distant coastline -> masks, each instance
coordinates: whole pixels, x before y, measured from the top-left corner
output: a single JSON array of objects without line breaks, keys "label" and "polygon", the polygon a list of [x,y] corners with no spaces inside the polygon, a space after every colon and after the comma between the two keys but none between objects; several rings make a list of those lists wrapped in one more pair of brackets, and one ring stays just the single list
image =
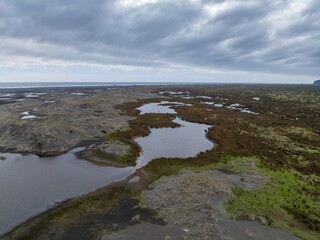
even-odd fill
[{"label": "distant coastline", "polygon": [[24,88],[52,88],[79,87],[113,87],[134,86],[139,86],[148,85],[152,86],[157,85],[171,85],[182,84],[180,83],[167,83],[161,82],[163,83],[155,82],[4,82],[0,83],[0,89]]},{"label": "distant coastline", "polygon": [[139,86],[153,86],[184,85],[311,85],[313,84],[300,84],[296,83],[292,84],[280,83],[267,83],[237,82],[0,82],[0,89],[25,89],[31,88],[29,89],[36,88],[57,88],[80,87],[116,87]]}]

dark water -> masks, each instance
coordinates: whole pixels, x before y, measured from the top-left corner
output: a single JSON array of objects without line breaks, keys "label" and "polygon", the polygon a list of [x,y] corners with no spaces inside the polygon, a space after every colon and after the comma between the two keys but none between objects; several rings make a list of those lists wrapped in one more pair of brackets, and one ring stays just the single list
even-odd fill
[{"label": "dark water", "polygon": [[[159,158],[185,158],[194,157],[201,152],[212,149],[214,144],[206,138],[206,131],[211,127],[210,125],[194,123],[182,120],[177,117],[171,121],[180,125],[180,127],[174,128],[150,128],[151,133],[148,136],[136,138],[134,141],[141,147],[141,153],[137,161],[137,167],[142,167],[152,160]],[[145,104],[138,108],[140,114],[155,113],[159,113],[176,114],[176,111],[171,106],[187,105],[182,103],[176,102],[161,101],[160,103],[151,103]]]},{"label": "dark water", "polygon": [[35,155],[5,154],[0,154],[8,158],[2,162],[0,159],[0,234],[4,233],[14,226],[39,213],[54,205],[58,201],[62,201],[69,198],[84,194],[115,181],[123,179],[134,172],[134,168],[125,168],[103,167],[95,165],[83,160],[77,159],[73,152],[81,149],[75,149],[66,154],[55,157],[41,158]]},{"label": "dark water", "polygon": [[166,158],[182,158],[195,157],[199,153],[213,148],[214,144],[206,138],[206,130],[212,126],[209,125],[201,124],[184,121],[178,118],[177,118],[172,121],[181,125],[181,127],[175,128],[152,128],[149,135],[144,137],[136,138],[135,141],[141,147],[142,151],[137,161],[137,166],[141,167],[145,165],[152,160],[163,157]]}]

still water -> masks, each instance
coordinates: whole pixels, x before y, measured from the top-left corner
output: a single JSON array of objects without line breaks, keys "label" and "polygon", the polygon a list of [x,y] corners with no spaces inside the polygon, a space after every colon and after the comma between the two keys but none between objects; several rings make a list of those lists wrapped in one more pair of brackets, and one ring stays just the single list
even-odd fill
[{"label": "still water", "polygon": [[83,149],[74,149],[68,153],[54,157],[39,157],[35,155],[5,154],[0,154],[8,158],[4,161],[0,161],[0,235],[9,230],[14,226],[31,217],[53,206],[56,202],[61,201],[90,192],[95,189],[105,186],[111,182],[123,179],[134,172],[134,168],[128,168],[100,167],[84,160],[78,159],[73,153]]},{"label": "still water", "polygon": [[172,108],[173,105],[185,105],[184,103],[176,102],[162,101],[159,103],[151,103],[145,104],[138,108],[137,108],[140,112],[141,115],[149,113],[160,113],[173,114],[177,114],[177,112],[173,109]]},{"label": "still water", "polygon": [[[212,126],[184,121],[177,117],[171,120],[181,126],[174,128],[154,128],[150,129],[151,133],[148,136],[136,138],[135,141],[141,147],[141,153],[138,159],[136,167],[119,168],[103,166],[98,166],[84,160],[78,159],[74,153],[83,150],[83,148],[74,149],[67,153],[59,156],[51,157],[40,157],[31,154],[27,155],[4,153],[0,154],[7,158],[3,161],[0,160],[0,235],[8,231],[16,225],[53,206],[58,202],[77,196],[82,195],[116,181],[124,179],[152,160],[158,158],[184,158],[193,157],[201,152],[212,149],[214,144],[206,138],[206,131]],[[139,108],[141,114],[154,113],[167,113],[174,114],[176,113],[172,106],[182,105],[182,103],[164,101],[159,103],[146,104]]]},{"label": "still water", "polygon": [[151,133],[147,136],[134,139],[135,141],[141,148],[141,153],[137,161],[137,166],[140,167],[145,165],[153,159],[162,158],[183,158],[194,157],[201,152],[212,149],[214,144],[206,138],[206,131],[212,126],[208,125],[195,123],[184,121],[179,118],[175,118],[172,122],[177,123],[181,126],[180,127],[174,128],[150,128]]}]

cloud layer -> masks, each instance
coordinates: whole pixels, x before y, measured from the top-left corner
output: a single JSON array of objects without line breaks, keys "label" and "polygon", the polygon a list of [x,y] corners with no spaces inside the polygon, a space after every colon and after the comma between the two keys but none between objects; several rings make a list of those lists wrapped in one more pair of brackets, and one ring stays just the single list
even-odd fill
[{"label": "cloud layer", "polygon": [[53,66],[62,67],[78,66],[128,70],[133,69],[161,69],[167,71],[194,69],[201,71],[230,71],[253,72],[315,76],[320,73],[320,1],[316,0],[171,0],[97,0],[93,1],[81,0],[56,0],[52,1],[38,0],[2,0],[0,4],[0,66],[27,67]]}]

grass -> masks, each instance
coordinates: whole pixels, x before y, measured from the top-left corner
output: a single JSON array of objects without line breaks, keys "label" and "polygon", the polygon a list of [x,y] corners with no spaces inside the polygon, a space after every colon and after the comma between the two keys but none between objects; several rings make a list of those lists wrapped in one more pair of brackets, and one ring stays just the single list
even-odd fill
[{"label": "grass", "polygon": [[[231,216],[235,217],[250,216],[254,216],[266,219],[269,225],[285,228],[306,239],[314,240],[319,239],[320,217],[320,191],[319,187],[320,181],[320,177],[315,175],[304,175],[292,169],[286,170],[271,170],[264,167],[259,163],[261,172],[270,177],[271,181],[266,187],[250,191],[246,191],[239,189],[234,189],[235,198],[225,204]],[[237,171],[242,170],[233,167],[239,165],[236,160],[225,163],[225,167]]]}]

